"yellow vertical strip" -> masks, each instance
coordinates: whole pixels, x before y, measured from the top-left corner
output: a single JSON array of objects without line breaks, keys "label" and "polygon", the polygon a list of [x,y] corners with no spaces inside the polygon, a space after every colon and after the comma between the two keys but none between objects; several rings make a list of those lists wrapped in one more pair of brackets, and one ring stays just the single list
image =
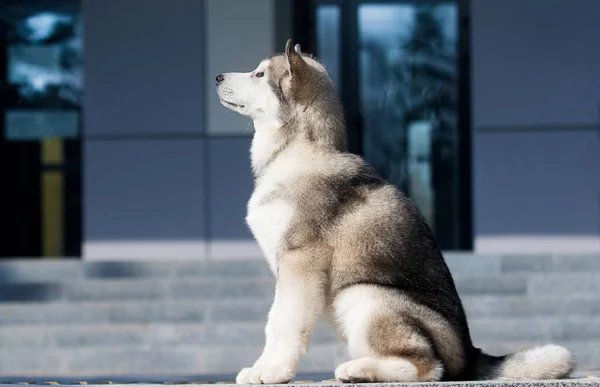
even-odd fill
[{"label": "yellow vertical strip", "polygon": [[41,159],[42,165],[62,165],[64,157],[63,144],[63,139],[59,137],[53,138],[46,138],[41,141]]},{"label": "yellow vertical strip", "polygon": [[64,181],[62,171],[44,171],[42,175],[42,231],[42,236],[43,256],[61,257],[64,253],[63,244],[64,229],[63,231],[63,220],[64,216],[63,207],[63,201]]},{"label": "yellow vertical strip", "polygon": [[62,138],[47,138],[40,141],[41,151],[40,157],[42,166],[41,187],[42,243],[42,252],[43,256],[47,256],[58,257],[64,255],[63,237],[64,239],[64,210],[63,206],[64,194],[64,177],[62,171],[52,170],[44,170],[44,167],[60,167],[64,162],[64,152],[63,145],[64,143]]}]

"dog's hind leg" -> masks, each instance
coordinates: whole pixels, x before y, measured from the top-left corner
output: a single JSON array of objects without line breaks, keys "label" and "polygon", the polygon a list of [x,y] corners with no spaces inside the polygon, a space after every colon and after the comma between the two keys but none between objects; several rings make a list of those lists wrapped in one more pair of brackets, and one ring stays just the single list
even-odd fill
[{"label": "dog's hind leg", "polygon": [[424,358],[416,356],[385,357],[381,358],[365,357],[349,361],[342,364],[335,370],[335,378],[342,382],[349,383],[388,382],[430,382],[439,381],[443,372],[443,368],[440,362],[432,358]]},{"label": "dog's hind leg", "polygon": [[333,302],[338,325],[347,341],[350,355],[353,359],[336,367],[335,376],[339,381],[355,383],[362,382],[432,382],[441,380],[445,369],[424,327],[411,315],[403,312],[403,307],[398,305],[397,294],[390,290],[368,285],[356,285],[341,292]]}]

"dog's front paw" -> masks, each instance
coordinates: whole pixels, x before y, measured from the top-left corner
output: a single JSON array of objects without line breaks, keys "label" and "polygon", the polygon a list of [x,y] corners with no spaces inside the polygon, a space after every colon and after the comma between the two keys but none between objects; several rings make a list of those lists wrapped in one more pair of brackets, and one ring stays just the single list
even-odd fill
[{"label": "dog's front paw", "polygon": [[280,384],[287,383],[293,379],[295,375],[295,370],[286,366],[256,366],[254,367],[245,368],[237,375],[236,382],[238,384]]}]

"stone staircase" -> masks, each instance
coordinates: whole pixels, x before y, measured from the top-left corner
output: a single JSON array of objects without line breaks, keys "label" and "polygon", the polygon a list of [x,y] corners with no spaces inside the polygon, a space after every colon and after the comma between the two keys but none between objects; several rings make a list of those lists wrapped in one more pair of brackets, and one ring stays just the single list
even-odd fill
[{"label": "stone staircase", "polygon": [[[82,262],[78,260],[16,260],[0,262],[0,376],[88,377],[108,375],[178,375],[231,374],[254,361],[262,349],[264,320],[273,294],[273,281],[265,263],[258,261],[202,262]],[[578,358],[580,371],[600,369],[600,255],[576,256],[483,256],[450,252],[446,257],[465,305],[475,343],[489,353],[500,354],[548,342],[562,344],[572,349]],[[321,324],[313,337],[311,348],[301,364],[301,372],[332,372],[335,366],[346,359],[345,351],[325,324]]]}]

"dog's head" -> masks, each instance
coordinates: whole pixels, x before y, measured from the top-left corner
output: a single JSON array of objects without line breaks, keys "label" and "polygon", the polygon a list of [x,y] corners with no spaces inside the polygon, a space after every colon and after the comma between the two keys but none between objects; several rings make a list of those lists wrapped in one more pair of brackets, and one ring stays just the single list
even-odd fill
[{"label": "dog's head", "polygon": [[262,61],[254,71],[242,73],[226,73],[220,74],[216,77],[217,93],[221,102],[224,106],[257,122],[278,122],[282,124],[288,121],[298,108],[305,108],[321,96],[335,93],[331,82],[324,67],[309,56],[302,53],[299,45],[293,46],[290,38],[287,42],[284,54],[275,55]]}]

